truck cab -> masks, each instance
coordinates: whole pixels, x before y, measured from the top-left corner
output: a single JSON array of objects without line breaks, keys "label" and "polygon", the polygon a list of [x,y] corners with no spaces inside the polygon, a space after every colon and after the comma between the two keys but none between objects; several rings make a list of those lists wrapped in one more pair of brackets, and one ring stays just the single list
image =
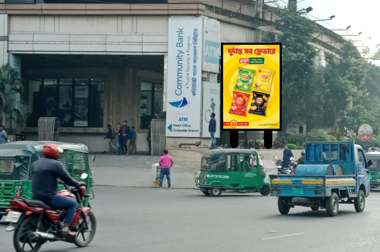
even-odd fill
[{"label": "truck cab", "polygon": [[364,211],[365,203],[365,198],[369,196],[370,191],[369,167],[373,161],[367,161],[361,146],[357,145],[353,142],[306,142],[305,147],[305,159],[304,164],[298,166],[295,175],[270,175],[270,179],[272,190],[271,196],[278,196],[278,207],[281,214],[287,214],[292,207],[299,206],[309,207],[315,211],[325,208],[329,216],[337,216],[339,208],[339,203],[354,204],[356,212],[360,212]]}]

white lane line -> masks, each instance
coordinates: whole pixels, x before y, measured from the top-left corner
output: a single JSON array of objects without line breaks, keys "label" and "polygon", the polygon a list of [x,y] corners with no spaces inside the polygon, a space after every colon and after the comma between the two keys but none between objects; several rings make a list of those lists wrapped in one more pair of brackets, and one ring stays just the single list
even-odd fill
[{"label": "white lane line", "polygon": [[280,236],[276,236],[272,237],[262,238],[264,240],[269,240],[274,239],[287,237],[300,235],[304,234],[303,232],[301,233],[297,233],[285,235]]}]

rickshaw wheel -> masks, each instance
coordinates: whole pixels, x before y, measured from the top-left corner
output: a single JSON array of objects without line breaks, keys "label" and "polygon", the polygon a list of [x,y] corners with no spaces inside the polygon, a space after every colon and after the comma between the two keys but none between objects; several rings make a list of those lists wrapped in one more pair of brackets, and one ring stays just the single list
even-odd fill
[{"label": "rickshaw wheel", "polygon": [[216,197],[221,195],[222,191],[220,188],[211,188],[210,192],[211,196]]},{"label": "rickshaw wheel", "polygon": [[264,184],[262,188],[260,190],[260,194],[263,196],[267,196],[271,193],[271,189],[269,185],[265,184]]}]

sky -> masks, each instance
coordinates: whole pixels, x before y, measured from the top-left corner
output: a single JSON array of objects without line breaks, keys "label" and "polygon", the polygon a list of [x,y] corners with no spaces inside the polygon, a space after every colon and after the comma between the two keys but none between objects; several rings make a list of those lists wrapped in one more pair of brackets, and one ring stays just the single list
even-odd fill
[{"label": "sky", "polygon": [[[329,29],[346,29],[347,25],[352,27],[347,31],[333,31],[340,35],[358,35],[359,31],[363,33],[359,36],[344,36],[344,38],[353,40],[353,43],[357,46],[360,51],[365,47],[362,46],[368,46],[373,54],[380,48],[380,44],[376,50],[376,46],[380,43],[380,34],[378,26],[380,19],[379,12],[377,7],[380,6],[380,0],[360,0],[362,1],[354,0],[298,0],[297,9],[312,7],[313,9],[309,14],[305,14],[306,17],[312,20],[329,19],[333,14],[336,17],[328,21],[317,21],[317,23]],[[265,0],[265,3],[270,6],[276,7],[276,4],[269,2],[277,2],[277,5],[283,7],[288,4],[288,0]]]}]

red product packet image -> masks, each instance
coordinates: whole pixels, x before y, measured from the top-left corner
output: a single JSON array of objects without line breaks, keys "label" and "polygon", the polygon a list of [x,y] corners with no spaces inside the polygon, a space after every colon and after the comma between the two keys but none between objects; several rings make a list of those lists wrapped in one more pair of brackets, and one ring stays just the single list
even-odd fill
[{"label": "red product packet image", "polygon": [[250,94],[243,93],[239,92],[233,91],[233,98],[231,108],[229,112],[230,114],[234,114],[244,116],[246,116],[246,114],[248,103],[250,98]]}]

